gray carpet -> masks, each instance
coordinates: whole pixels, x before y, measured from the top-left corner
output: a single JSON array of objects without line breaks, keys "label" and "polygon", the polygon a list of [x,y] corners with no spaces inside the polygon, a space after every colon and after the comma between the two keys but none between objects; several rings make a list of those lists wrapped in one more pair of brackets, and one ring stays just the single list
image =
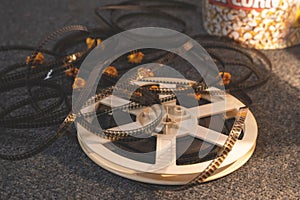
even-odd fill
[{"label": "gray carpet", "polygon": [[[253,100],[254,104],[250,107],[257,120],[259,128],[259,135],[256,149],[252,158],[245,165],[235,172],[223,178],[182,191],[174,192],[160,190],[152,191],[141,186],[137,183],[114,175],[97,166],[84,155],[77,143],[66,138],[60,140],[45,151],[30,159],[14,162],[0,160],[0,199],[300,199],[299,188],[299,152],[300,112],[299,108],[300,70],[300,46],[287,49],[272,51],[264,51],[272,62],[274,68],[271,79],[263,86],[256,90],[249,93]],[[102,26],[94,15],[94,7],[118,1],[79,1],[63,0],[42,1],[32,0],[28,1],[12,0],[9,1],[2,1],[0,5],[1,15],[0,21],[2,25],[0,36],[0,45],[15,44],[21,44],[36,45],[46,34],[66,25],[75,24],[81,24],[91,27]],[[188,19],[194,24],[192,32],[203,32],[199,16],[193,16]],[[190,1],[200,6],[200,1]]]}]

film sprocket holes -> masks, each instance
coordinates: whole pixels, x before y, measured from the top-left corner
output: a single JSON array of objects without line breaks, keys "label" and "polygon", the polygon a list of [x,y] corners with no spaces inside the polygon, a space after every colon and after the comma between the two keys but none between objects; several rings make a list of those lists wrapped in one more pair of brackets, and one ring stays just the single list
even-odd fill
[{"label": "film sprocket holes", "polygon": [[283,48],[295,45],[300,44],[300,0],[205,0],[203,3],[203,16],[204,26],[207,32],[212,35],[222,36],[226,36],[235,40],[251,48],[264,49],[272,49]]}]

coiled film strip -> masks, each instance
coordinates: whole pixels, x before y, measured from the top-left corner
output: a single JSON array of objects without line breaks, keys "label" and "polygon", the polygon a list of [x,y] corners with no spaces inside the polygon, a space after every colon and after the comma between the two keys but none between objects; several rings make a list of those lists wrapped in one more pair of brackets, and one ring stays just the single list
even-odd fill
[{"label": "coiled film strip", "polygon": [[[16,64],[6,67],[1,70],[0,81],[0,93],[8,92],[17,88],[24,88],[28,91],[29,97],[3,109],[0,113],[0,123],[1,127],[10,128],[28,128],[45,127],[63,122],[56,134],[51,136],[30,151],[19,154],[0,154],[0,158],[10,160],[17,160],[30,157],[42,151],[66,133],[76,118],[84,127],[97,134],[85,119],[89,114],[81,115],[70,113],[70,102],[66,99],[70,95],[70,91],[64,91],[64,85],[60,85],[60,81],[44,80],[46,74],[52,70],[53,80],[62,76],[66,70],[76,65],[80,65],[82,61],[90,51],[91,49],[84,50],[66,55],[63,43],[70,42],[71,46],[82,42],[87,36],[100,37],[99,30],[89,30],[83,26],[69,26],[55,32],[42,41],[38,48],[34,48],[26,46],[13,46],[1,47],[0,50],[5,51],[20,50],[33,51],[26,63]],[[243,66],[251,70],[245,76],[235,83],[227,87],[227,92],[238,90],[253,89],[262,84],[268,79],[269,75],[260,70],[258,65],[264,66],[269,73],[271,69],[270,61],[263,54],[258,51],[245,49],[230,41],[208,36],[200,36],[198,35],[193,37],[200,41],[219,65],[225,70],[227,65]],[[195,10],[193,5],[171,1],[166,2],[163,5],[157,1],[153,2],[153,5],[145,6],[140,5],[135,1],[129,1],[118,5],[114,5],[104,7],[96,11],[98,16],[103,20],[102,11],[135,10],[142,8],[149,14],[153,14],[159,10],[162,14],[159,16],[170,20],[177,19],[176,16],[170,17],[169,14],[164,14],[164,10],[172,7],[179,9]],[[136,134],[143,132],[151,132],[161,118],[159,115],[157,121],[145,128],[136,130],[130,133],[126,132],[111,131],[98,133],[98,136],[113,140],[120,140],[125,138],[129,135]],[[216,50],[230,50],[247,56],[246,62],[238,62],[228,61],[218,57]],[[177,91],[167,88],[152,89],[151,94],[160,94],[171,95],[175,92],[184,91],[191,88],[187,82],[174,82],[174,84],[181,85]],[[66,36],[57,42],[53,51],[44,49],[45,45],[50,41],[60,36],[71,32],[79,32],[74,35]],[[16,116],[10,116],[10,113],[29,104],[34,108],[35,112]],[[104,31],[109,33],[108,36],[123,30],[117,24],[121,21],[117,19],[113,21],[105,20],[112,30]],[[54,61],[42,64],[35,61],[39,52],[55,57]],[[114,109],[127,110],[143,107],[138,96],[134,102]],[[53,97],[60,97],[56,102],[43,109],[38,105],[38,101],[47,99]],[[154,59],[159,63],[168,63],[177,57],[173,55],[164,53],[160,57]],[[33,94],[32,87],[37,85],[43,88],[49,87],[55,91],[47,92],[43,91]],[[100,101],[112,93],[109,92],[104,94],[100,92],[90,102],[86,102],[85,107],[95,100]],[[201,94],[207,94],[205,84],[198,82],[198,88],[193,88],[196,93]],[[114,77],[105,74],[104,79],[112,84],[118,80]],[[243,83],[254,73],[258,78],[250,83]],[[174,96],[158,99],[161,103],[174,100]],[[112,110],[98,112],[97,115],[112,112]],[[224,93],[216,90],[214,95],[225,95]],[[204,180],[204,176],[194,181],[197,183]],[[157,80],[146,79],[142,81],[157,82]],[[78,38],[77,43],[72,43],[74,38]],[[232,135],[228,138],[232,138],[231,144],[236,135]],[[132,13],[126,18],[135,17]],[[215,42],[203,42],[203,39]],[[184,20],[181,24],[186,29]],[[224,151],[224,155],[228,154],[228,151]],[[122,14],[121,18],[127,16]],[[209,94],[213,94],[212,90]],[[261,62],[254,62],[258,60]]]}]

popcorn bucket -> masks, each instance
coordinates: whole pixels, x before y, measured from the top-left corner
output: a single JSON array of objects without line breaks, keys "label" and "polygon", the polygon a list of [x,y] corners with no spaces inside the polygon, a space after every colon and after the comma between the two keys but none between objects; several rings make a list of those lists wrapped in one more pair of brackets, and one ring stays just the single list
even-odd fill
[{"label": "popcorn bucket", "polygon": [[250,48],[265,49],[272,49],[283,48],[295,45],[300,44],[300,0],[203,0],[203,16],[204,26],[207,32],[212,35],[222,36],[226,36],[240,42]]}]

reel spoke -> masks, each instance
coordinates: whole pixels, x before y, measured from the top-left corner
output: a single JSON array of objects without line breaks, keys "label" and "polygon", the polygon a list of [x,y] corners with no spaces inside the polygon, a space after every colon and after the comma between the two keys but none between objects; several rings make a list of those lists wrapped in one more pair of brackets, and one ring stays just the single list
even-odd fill
[{"label": "reel spoke", "polygon": [[[174,166],[176,163],[176,134],[172,133],[168,133],[166,135],[160,134],[157,135],[156,157],[155,166],[158,169],[164,168],[170,166]],[[168,132],[170,131],[171,132],[170,130],[165,130]]]},{"label": "reel spoke", "polygon": [[194,107],[190,108],[188,108],[188,111],[192,113],[199,118],[201,118],[218,114],[225,114],[225,113],[233,110],[237,110],[239,108],[244,106],[244,104],[237,100],[232,98],[226,98],[220,101],[214,102],[212,102],[212,103]]},{"label": "reel spoke", "polygon": [[192,135],[192,136],[202,140],[218,146],[221,147],[223,146],[227,138],[227,136],[222,134],[222,133],[215,131],[211,129],[206,128],[202,126],[197,126],[197,130]]}]

